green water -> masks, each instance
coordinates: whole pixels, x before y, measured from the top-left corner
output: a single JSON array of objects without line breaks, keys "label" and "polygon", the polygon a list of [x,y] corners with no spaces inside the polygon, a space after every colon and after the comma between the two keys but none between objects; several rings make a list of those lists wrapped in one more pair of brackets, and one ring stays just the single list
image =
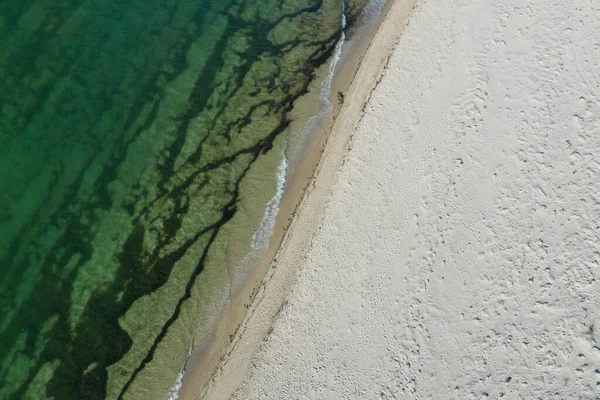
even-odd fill
[{"label": "green water", "polygon": [[[235,215],[245,178],[254,165],[269,155],[277,138],[285,133],[293,101],[305,92],[317,66],[326,61],[340,36],[342,0],[0,0],[0,399],[45,399],[164,398],[187,354],[192,337],[175,329],[190,302],[197,302],[209,253],[225,245],[218,234]],[[172,367],[159,376],[161,362]],[[180,343],[171,353],[166,343]]]}]

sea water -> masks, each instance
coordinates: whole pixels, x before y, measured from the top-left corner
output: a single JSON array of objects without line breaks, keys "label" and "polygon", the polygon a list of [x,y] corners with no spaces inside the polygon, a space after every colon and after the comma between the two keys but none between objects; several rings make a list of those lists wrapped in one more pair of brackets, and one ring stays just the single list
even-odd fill
[{"label": "sea water", "polygon": [[[341,36],[342,0],[64,0],[6,0],[0,3],[0,399],[42,399],[167,398],[189,350],[164,352],[165,343],[181,343],[182,349],[190,349],[192,337],[175,329],[188,302],[199,302],[196,285],[203,280],[208,254],[221,244],[218,234],[236,214],[241,187],[252,166],[270,153],[277,138],[285,134],[293,102],[307,90],[315,69],[332,55]],[[156,373],[159,363],[178,366]],[[277,198],[280,184],[274,183],[270,198]],[[276,178],[280,163],[271,166]]]}]

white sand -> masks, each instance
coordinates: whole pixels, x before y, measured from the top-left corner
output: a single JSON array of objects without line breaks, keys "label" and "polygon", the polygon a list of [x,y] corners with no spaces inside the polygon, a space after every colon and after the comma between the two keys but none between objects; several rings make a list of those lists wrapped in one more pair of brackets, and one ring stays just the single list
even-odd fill
[{"label": "white sand", "polygon": [[[266,341],[262,345],[234,398],[243,399],[390,399],[394,398],[471,399],[491,398],[600,399],[600,329],[600,2],[593,0],[473,0],[424,0],[412,13],[384,75],[372,95],[339,172],[330,148],[314,191],[327,191],[324,218],[305,211],[294,228],[300,244],[316,230],[297,280]],[[241,359],[250,360],[270,319],[257,317],[240,339],[240,351],[228,369],[244,376]],[[302,259],[293,237],[288,244],[294,253],[280,263]],[[279,297],[266,298],[255,310],[258,316]],[[399,0],[390,14],[401,23]],[[355,114],[357,110],[342,110],[342,122]],[[224,372],[231,391],[238,385]],[[377,42],[390,39],[379,34]],[[311,193],[307,201],[318,202]]]}]

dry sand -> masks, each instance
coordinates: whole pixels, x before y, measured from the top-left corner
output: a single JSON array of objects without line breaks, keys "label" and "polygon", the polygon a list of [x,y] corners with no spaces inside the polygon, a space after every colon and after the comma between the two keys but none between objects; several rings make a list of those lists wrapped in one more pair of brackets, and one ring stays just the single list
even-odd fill
[{"label": "dry sand", "polygon": [[[392,6],[366,56],[337,119],[312,186],[299,207],[274,263],[229,353],[207,389],[206,398],[269,399],[381,399],[402,398],[467,399],[496,398],[587,399],[600,398],[600,298],[600,5],[597,1],[519,0],[425,0],[408,16],[413,0],[397,0]],[[288,296],[298,265],[301,272]]]}]

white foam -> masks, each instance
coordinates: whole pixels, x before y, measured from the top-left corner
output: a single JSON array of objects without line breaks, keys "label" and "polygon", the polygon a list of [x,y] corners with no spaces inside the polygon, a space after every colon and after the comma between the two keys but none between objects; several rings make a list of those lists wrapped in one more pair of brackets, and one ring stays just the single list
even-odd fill
[{"label": "white foam", "polygon": [[[167,400],[177,400],[179,397],[180,391],[182,387],[183,383],[183,380],[185,376],[185,368],[187,363],[187,359],[179,374],[175,383],[171,388],[167,394],[166,399]],[[191,350],[188,354],[188,360],[191,355]]]},{"label": "white foam", "polygon": [[282,161],[278,169],[277,176],[277,187],[276,192],[272,199],[268,202],[265,208],[265,212],[258,229],[257,229],[252,238],[251,249],[243,258],[239,264],[234,277],[232,277],[231,288],[233,294],[246,280],[249,269],[258,262],[268,249],[270,239],[274,231],[277,216],[279,211],[279,207],[285,188],[288,165],[287,159],[284,148],[282,156]]},{"label": "white foam", "polygon": [[329,73],[325,80],[323,81],[321,95],[323,100],[326,105],[319,114],[323,114],[324,113],[328,114],[332,111],[333,106],[329,98],[331,94],[332,86],[335,73],[337,66],[341,60],[343,47],[345,42],[345,31],[347,20],[345,13],[346,12],[342,12],[342,31],[341,36],[334,50],[334,54],[332,60],[330,64]]},{"label": "white foam", "polygon": [[263,251],[267,249],[270,238],[273,233],[277,214],[278,214],[280,202],[284,193],[288,163],[284,148],[281,165],[279,167],[277,175],[277,189],[276,193],[266,206],[265,213],[261,222],[259,229],[254,233],[251,247],[253,251]]},{"label": "white foam", "polygon": [[[275,195],[267,204],[263,218],[258,229],[254,234],[252,240],[251,249],[244,257],[236,270],[236,275],[232,278],[231,287],[233,293],[242,285],[246,278],[246,273],[252,265],[256,264],[268,249],[270,239],[274,231],[276,220],[279,210],[279,205],[284,192],[288,167],[288,161],[284,147],[282,163],[279,168],[277,176],[277,190]],[[342,31],[340,39],[336,45],[329,67],[329,72],[327,76],[321,84],[321,97],[323,105],[318,113],[309,118],[302,131],[302,135],[307,135],[314,131],[323,118],[329,116],[334,106],[329,99],[331,92],[336,69],[341,59],[345,36],[344,30],[346,26],[346,17],[344,11],[342,14]]]},{"label": "white foam", "polygon": [[[342,19],[341,24],[342,28],[342,32],[339,40],[335,47],[331,61],[329,65],[329,70],[327,75],[321,83],[321,90],[320,97],[322,105],[318,112],[310,117],[298,132],[299,137],[305,142],[317,129],[321,123],[328,117],[329,117],[333,109],[333,105],[329,98],[331,93],[336,70],[341,60],[346,37],[345,31],[347,20],[344,12],[342,12]],[[292,163],[294,166],[296,161],[294,156],[292,159]]]}]

